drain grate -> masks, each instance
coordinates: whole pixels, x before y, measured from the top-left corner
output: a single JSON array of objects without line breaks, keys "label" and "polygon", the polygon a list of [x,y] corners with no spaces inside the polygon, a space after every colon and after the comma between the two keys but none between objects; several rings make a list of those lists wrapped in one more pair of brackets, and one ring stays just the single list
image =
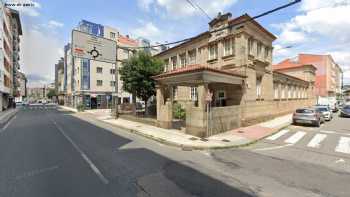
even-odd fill
[{"label": "drain grate", "polygon": [[194,141],[199,140],[197,138],[193,137],[192,137],[188,139]]}]

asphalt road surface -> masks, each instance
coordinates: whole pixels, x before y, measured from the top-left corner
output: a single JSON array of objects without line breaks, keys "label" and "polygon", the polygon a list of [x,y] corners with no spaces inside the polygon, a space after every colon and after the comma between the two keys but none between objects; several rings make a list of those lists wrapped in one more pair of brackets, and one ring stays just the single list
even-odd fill
[{"label": "asphalt road surface", "polygon": [[[22,108],[12,120],[0,130],[0,196],[8,197],[17,196],[34,197],[63,196],[67,197],[86,196],[178,196],[182,197],[193,196],[206,196],[210,197],[219,196],[274,196],[278,197],[299,196],[350,196],[350,175],[346,168],[349,164],[345,153],[334,153],[343,159],[334,166],[301,159],[290,156],[295,149],[307,154],[308,149],[295,148],[291,146],[280,148],[272,148],[285,145],[282,143],[262,141],[252,146],[240,149],[235,149],[208,151],[184,151],[178,148],[166,146],[114,127],[94,119],[88,114],[72,114],[65,111],[57,110],[55,106],[33,106]],[[325,154],[328,159],[336,156]],[[278,151],[287,151],[282,154]]]}]

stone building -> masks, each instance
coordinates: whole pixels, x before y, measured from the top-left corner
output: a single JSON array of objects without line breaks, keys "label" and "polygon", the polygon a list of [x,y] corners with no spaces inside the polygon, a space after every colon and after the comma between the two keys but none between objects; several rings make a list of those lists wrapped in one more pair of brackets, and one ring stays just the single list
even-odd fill
[{"label": "stone building", "polygon": [[[273,72],[272,63],[272,43],[276,38],[275,36],[246,14],[231,20],[231,13],[219,15],[209,23],[209,30],[185,42],[160,53],[155,56],[164,61],[164,73],[154,77],[157,82],[157,118],[158,126],[172,129],[174,120],[172,110],[174,103],[180,103],[186,111],[186,119],[183,123],[187,133],[202,137],[212,135],[242,126],[249,125],[293,111],[298,107],[310,105],[313,103],[313,97],[310,90],[313,85],[313,76],[294,77],[280,72]],[[305,66],[306,70],[310,66]]]}]

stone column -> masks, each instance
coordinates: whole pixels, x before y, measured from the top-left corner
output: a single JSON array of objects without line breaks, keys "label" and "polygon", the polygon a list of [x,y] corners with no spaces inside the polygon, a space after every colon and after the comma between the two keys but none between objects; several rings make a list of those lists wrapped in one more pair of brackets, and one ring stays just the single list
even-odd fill
[{"label": "stone column", "polygon": [[[165,91],[166,91],[164,86],[157,86],[157,126],[168,129],[172,127],[172,102],[170,99],[166,101],[164,101],[165,99]],[[171,87],[170,90],[172,91]]]}]

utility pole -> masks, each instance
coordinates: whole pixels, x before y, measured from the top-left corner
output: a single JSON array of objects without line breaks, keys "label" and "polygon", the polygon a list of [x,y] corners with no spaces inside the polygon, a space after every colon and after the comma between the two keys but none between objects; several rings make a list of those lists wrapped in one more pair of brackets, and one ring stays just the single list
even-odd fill
[{"label": "utility pole", "polygon": [[118,88],[118,42],[116,45],[116,55],[115,72],[115,95],[116,93],[115,100],[115,119],[118,119],[119,118],[119,114],[118,107],[119,103]]}]

